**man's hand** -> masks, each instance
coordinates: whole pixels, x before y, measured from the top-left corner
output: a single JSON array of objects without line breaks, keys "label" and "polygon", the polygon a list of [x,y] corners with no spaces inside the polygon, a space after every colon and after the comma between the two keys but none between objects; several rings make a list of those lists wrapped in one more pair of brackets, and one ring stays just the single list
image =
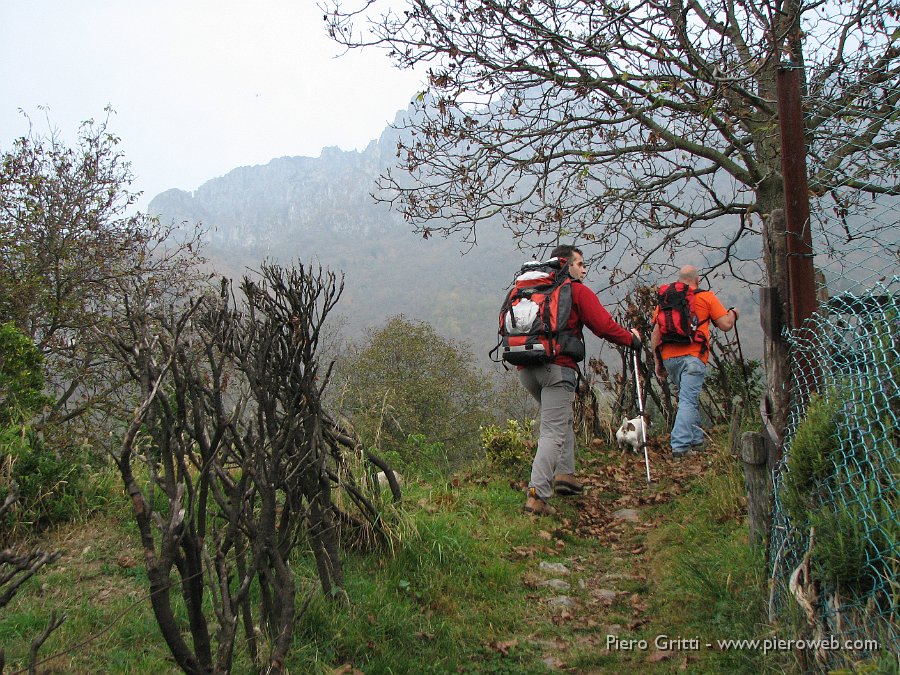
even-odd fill
[{"label": "man's hand", "polygon": [[655,373],[657,377],[661,382],[667,379],[667,372],[661,359],[656,359],[655,364]]},{"label": "man's hand", "polygon": [[631,331],[633,336],[632,341],[632,348],[636,350],[642,348],[642,339],[639,331],[634,327]]},{"label": "man's hand", "polygon": [[718,319],[711,321],[719,330],[728,331],[734,327],[738,319],[739,315],[738,309],[733,307],[727,309],[726,313]]}]

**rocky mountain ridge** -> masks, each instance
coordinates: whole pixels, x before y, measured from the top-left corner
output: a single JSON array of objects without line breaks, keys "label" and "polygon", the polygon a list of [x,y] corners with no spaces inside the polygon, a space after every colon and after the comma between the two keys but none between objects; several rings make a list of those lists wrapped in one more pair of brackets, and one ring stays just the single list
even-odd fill
[{"label": "rocky mountain ridge", "polygon": [[517,268],[533,254],[518,250],[507,232],[501,229],[479,233],[479,246],[469,247],[458,239],[433,237],[426,240],[413,233],[401,216],[370,196],[378,175],[394,158],[396,138],[390,128],[361,152],[324,148],[320,157],[281,157],[261,166],[242,167],[205,183],[193,193],[173,188],[153,198],[147,211],[166,222],[200,224],[207,228],[205,253],[219,272],[236,279],[265,260],[287,264],[297,260],[320,265],[344,274],[345,289],[338,307],[348,334],[352,336],[383,324],[388,317],[401,313],[409,319],[428,321],[449,338],[468,343],[480,363],[487,365],[487,351],[495,345],[498,308]]},{"label": "rocky mountain ridge", "polygon": [[[479,227],[477,247],[469,247],[458,239],[433,237],[426,240],[413,233],[402,217],[371,197],[377,176],[396,161],[397,133],[391,126],[361,152],[325,147],[319,157],[280,157],[260,166],[242,167],[207,182],[193,193],[175,189],[160,194],[150,202],[148,212],[167,222],[201,223],[208,229],[206,253],[218,271],[236,280],[265,260],[286,264],[295,261],[318,263],[345,276],[345,291],[338,306],[348,335],[357,336],[384,323],[388,317],[401,314],[411,319],[427,321],[449,339],[468,343],[480,364],[488,366],[487,352],[495,345],[499,305],[519,266],[528,259],[547,255],[547,251],[522,250],[509,232],[501,227]],[[716,289],[724,303],[749,308],[755,302],[748,292],[734,288],[723,293]],[[627,289],[617,289],[618,297],[605,292],[600,298],[615,316],[615,304]],[[588,343],[589,356],[599,355],[605,343],[591,338]],[[590,273],[585,283],[594,288],[601,278]],[[750,353],[756,352],[754,329],[749,330]]]}]

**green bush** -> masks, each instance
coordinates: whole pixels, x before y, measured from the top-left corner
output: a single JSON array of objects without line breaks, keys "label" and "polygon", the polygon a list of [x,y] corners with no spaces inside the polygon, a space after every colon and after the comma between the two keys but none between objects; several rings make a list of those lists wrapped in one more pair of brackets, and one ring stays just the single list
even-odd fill
[{"label": "green bush", "polygon": [[421,437],[427,444],[442,444],[450,467],[477,456],[478,448],[478,431],[481,424],[487,422],[491,388],[487,378],[474,364],[474,360],[467,347],[439,335],[431,325],[396,316],[358,343],[348,346],[338,364],[338,375],[335,379],[338,400],[336,404],[351,420],[367,444],[383,455],[396,450],[408,462],[415,462],[416,449],[407,447],[410,437]]},{"label": "green bush", "polygon": [[0,501],[6,498],[14,481],[18,489],[18,502],[7,514],[6,522],[0,523],[0,531],[5,537],[28,531],[37,531],[51,525],[69,520],[81,510],[85,476],[85,472],[81,463],[72,460],[72,454],[59,455],[45,447],[44,443],[38,434],[29,428],[7,428],[0,436],[0,454],[4,459],[4,469],[0,478]]},{"label": "green bush", "polygon": [[837,396],[827,396],[813,395],[808,405],[806,417],[798,426],[792,442],[786,464],[787,470],[784,483],[783,504],[793,521],[808,522],[808,512],[818,506],[820,491],[831,482],[836,471],[837,460],[840,455],[840,440],[838,436],[837,421],[840,402]]},{"label": "green bush", "polygon": [[893,481],[898,463],[889,436],[858,440],[848,444],[842,434],[854,418],[872,414],[873,406],[858,402],[864,391],[855,390],[850,397],[833,387],[821,395],[812,395],[804,419],[798,426],[787,456],[785,477],[781,495],[782,503],[793,524],[802,531],[814,526],[816,534],[811,559],[817,578],[829,587],[838,587],[856,593],[869,593],[886,570],[880,568],[896,548],[896,518],[891,503],[897,499]]},{"label": "green bush", "polygon": [[863,516],[855,505],[848,507],[840,506],[822,507],[810,514],[810,524],[815,527],[815,536],[816,542],[811,559],[817,578],[834,586],[846,587],[851,586],[863,591],[867,575],[867,540],[863,522]]},{"label": "green bush", "polygon": [[42,393],[44,382],[42,367],[42,356],[31,340],[11,323],[0,324],[0,429],[26,422],[44,406],[50,402],[49,398]]},{"label": "green bush", "polygon": [[394,461],[388,460],[394,467],[402,472],[419,473],[428,473],[434,471],[445,474],[449,472],[447,451],[443,443],[431,441],[423,434],[408,434],[405,444],[387,456],[397,457]]},{"label": "green bush", "polygon": [[0,326],[0,461],[0,502],[16,487],[19,499],[0,525],[0,531],[4,539],[18,532],[37,529],[71,518],[80,500],[84,470],[69,452],[55,452],[48,448],[44,437],[31,426],[31,421],[50,400],[42,391],[44,383],[41,355],[30,339],[9,322]]},{"label": "green bush", "polygon": [[528,420],[522,425],[516,420],[507,420],[505,429],[493,424],[481,427],[481,444],[489,461],[500,470],[513,474],[517,478],[527,473],[531,465],[534,446],[533,435],[534,420]]}]

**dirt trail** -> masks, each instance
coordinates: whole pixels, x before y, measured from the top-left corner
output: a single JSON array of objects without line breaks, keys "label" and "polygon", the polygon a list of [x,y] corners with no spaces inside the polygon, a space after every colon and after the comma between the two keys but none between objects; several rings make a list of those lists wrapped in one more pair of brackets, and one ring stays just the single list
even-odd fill
[{"label": "dirt trail", "polygon": [[708,460],[703,454],[673,461],[666,446],[649,447],[651,482],[648,486],[643,455],[620,453],[613,460],[596,458],[583,461],[579,473],[586,486],[583,496],[568,498],[577,511],[572,517],[559,516],[547,520],[547,532],[542,532],[551,548],[564,535],[593,540],[599,545],[588,555],[566,559],[563,550],[559,551],[564,569],[540,564],[522,580],[526,585],[536,589],[535,596],[570,637],[547,642],[535,641],[544,654],[544,662],[550,669],[565,672],[610,672],[612,665],[584,670],[569,665],[581,655],[592,653],[615,661],[617,672],[637,672],[647,668],[648,663],[666,661],[682,669],[688,668],[687,656],[657,650],[641,651],[610,649],[606,641],[621,635],[623,641],[649,623],[649,595],[653,590],[650,561],[645,544],[647,533],[660,526],[660,517],[649,514],[651,507],[669,502],[681,495],[704,470]]}]

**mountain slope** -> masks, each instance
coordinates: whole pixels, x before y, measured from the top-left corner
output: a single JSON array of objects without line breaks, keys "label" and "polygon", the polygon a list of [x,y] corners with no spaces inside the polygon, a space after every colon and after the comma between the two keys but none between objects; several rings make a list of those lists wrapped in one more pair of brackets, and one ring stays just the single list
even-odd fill
[{"label": "mountain slope", "polygon": [[[163,193],[151,200],[148,211],[166,221],[200,223],[209,228],[207,254],[220,272],[237,279],[249,268],[256,268],[262,261],[318,263],[345,275],[345,290],[337,311],[344,316],[346,331],[351,337],[382,324],[387,317],[398,314],[431,323],[443,336],[468,342],[481,365],[488,364],[487,353],[495,344],[497,312],[505,292],[520,265],[536,253],[520,250],[511,234],[502,227],[479,226],[477,247],[469,247],[458,239],[433,237],[426,240],[412,233],[410,225],[383,203],[376,203],[370,193],[379,174],[395,160],[397,132],[389,128],[362,152],[325,148],[320,157],[281,157],[262,166],[242,167],[209,181],[192,193],[174,189]],[[726,304],[742,307],[746,317],[755,317],[755,298],[731,280],[715,280],[716,291]],[[742,324],[745,356],[755,359],[761,351],[758,323],[751,319]],[[626,289],[600,295],[611,311]],[[603,274],[597,269],[585,282],[595,289]],[[602,342],[589,340],[589,355],[597,355]]]}]

